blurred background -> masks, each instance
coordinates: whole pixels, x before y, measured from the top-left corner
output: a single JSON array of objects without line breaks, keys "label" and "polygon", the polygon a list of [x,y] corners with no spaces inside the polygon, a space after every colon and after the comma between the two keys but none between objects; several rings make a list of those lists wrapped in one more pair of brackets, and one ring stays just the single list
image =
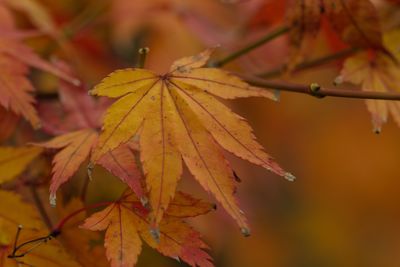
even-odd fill
[{"label": "blurred background", "polygon": [[[189,222],[202,233],[217,266],[241,267],[254,266],[289,267],[371,266],[400,267],[400,130],[391,119],[378,135],[372,131],[371,119],[363,100],[329,98],[319,99],[304,95],[282,92],[280,101],[276,103],[265,99],[243,99],[226,102],[233,110],[248,120],[260,142],[282,167],[296,175],[297,181],[290,182],[226,153],[232,166],[242,181],[238,186],[238,197],[252,227],[252,236],[244,238],[234,222],[222,209]],[[89,88],[114,69],[134,66],[137,59],[137,49],[146,46],[151,49],[145,67],[159,72],[167,70],[172,61],[183,56],[195,54],[207,47],[219,45],[214,58],[220,58],[244,46],[283,24],[290,1],[246,0],[145,0],[82,1],[74,0],[40,0],[41,5],[47,10],[54,29],[67,29],[68,40],[63,40],[64,49],[54,48],[48,38],[34,38],[28,42],[44,55],[64,57],[69,60]],[[289,50],[287,38],[283,36],[230,63],[224,68],[245,73],[258,73],[275,69],[288,61],[287,55]],[[339,73],[341,60],[276,78],[307,84],[315,82],[328,87]],[[89,186],[89,198],[93,201],[102,198],[111,198],[122,187],[110,185],[110,180],[98,170],[97,177]],[[391,29],[400,23],[400,7],[396,1],[374,1],[382,17],[384,29]],[[147,247],[139,258],[138,266],[184,266],[186,265],[164,257]],[[325,32],[315,36],[314,44],[303,58],[310,59],[333,52]],[[46,74],[34,73],[35,86],[41,94],[52,94],[56,90],[55,81]],[[179,186],[197,196],[216,201],[201,189],[187,172]],[[36,27],[44,29],[35,19],[35,15],[26,17],[26,11],[16,8],[17,23],[23,28]],[[65,48],[70,53],[65,57]]]}]

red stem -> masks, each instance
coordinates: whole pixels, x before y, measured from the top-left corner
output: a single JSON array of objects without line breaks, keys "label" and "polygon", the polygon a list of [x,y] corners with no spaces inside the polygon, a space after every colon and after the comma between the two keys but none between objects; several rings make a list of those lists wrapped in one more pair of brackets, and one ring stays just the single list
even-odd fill
[{"label": "red stem", "polygon": [[62,219],[60,221],[53,229],[53,232],[60,232],[64,225],[71,219],[75,216],[82,212],[87,210],[105,206],[112,204],[116,202],[99,202],[101,203],[97,203],[90,205],[86,206],[71,213]]}]

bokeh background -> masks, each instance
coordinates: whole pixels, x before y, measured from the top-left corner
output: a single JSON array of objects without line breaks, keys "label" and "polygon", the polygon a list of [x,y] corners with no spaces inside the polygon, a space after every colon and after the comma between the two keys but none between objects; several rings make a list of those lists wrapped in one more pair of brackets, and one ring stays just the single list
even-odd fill
[{"label": "bokeh background", "polygon": [[[391,267],[400,266],[400,130],[390,119],[379,135],[372,132],[371,119],[362,100],[331,98],[318,99],[304,95],[282,92],[280,101],[276,103],[268,100],[251,98],[225,102],[236,112],[246,118],[253,127],[256,135],[266,149],[284,168],[297,176],[296,182],[289,182],[258,167],[227,154],[232,166],[242,180],[238,187],[238,197],[252,227],[252,235],[246,238],[242,236],[234,221],[229,218],[222,209],[189,222],[202,233],[211,250],[216,266],[238,267],[259,266],[284,267],[327,267],[334,266]],[[64,41],[75,57],[69,58],[89,88],[114,69],[133,66],[137,57],[137,48],[148,46],[151,51],[146,62],[146,68],[164,72],[176,58],[197,53],[207,47],[219,45],[215,58],[226,55],[265,34],[285,22],[286,1],[250,0],[145,0],[82,1],[74,0],[41,0],[57,30],[72,23],[70,40]],[[226,69],[247,73],[256,73],[272,69],[288,61],[287,37],[282,37],[229,64]],[[341,61],[335,62],[279,78],[306,84],[313,82],[331,86],[333,80],[339,73]],[[102,198],[112,198],[122,187],[97,169],[95,179],[89,186],[89,198],[93,201]],[[383,1],[374,1],[382,16],[384,30],[399,26],[400,6]],[[166,258],[147,247],[139,258],[138,266],[185,266],[185,264]],[[315,44],[310,50],[307,59],[331,53],[329,39],[322,34],[315,37]],[[55,92],[55,82],[47,74],[35,73],[36,89],[45,94]],[[198,186],[187,172],[180,186],[197,196],[214,200]],[[37,38],[30,41],[33,47],[44,54],[50,51],[63,58],[63,51],[49,46],[49,38]],[[24,11],[16,9],[19,25],[26,28],[38,26],[32,18],[26,17]]]}]

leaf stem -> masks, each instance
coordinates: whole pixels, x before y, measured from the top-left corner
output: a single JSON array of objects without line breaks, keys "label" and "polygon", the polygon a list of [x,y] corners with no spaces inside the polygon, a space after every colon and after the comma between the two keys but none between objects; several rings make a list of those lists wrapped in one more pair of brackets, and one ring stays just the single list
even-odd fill
[{"label": "leaf stem", "polygon": [[150,49],[147,47],[143,47],[138,50],[139,58],[138,56],[138,61],[136,65],[137,68],[144,68],[147,55],[149,53]]},{"label": "leaf stem", "polygon": [[289,27],[285,26],[283,26],[269,33],[263,37],[256,41],[250,44],[245,47],[238,50],[227,56],[226,57],[219,60],[212,62],[211,60],[210,66],[213,67],[221,67],[226,64],[240,57],[245,54],[246,54],[264,44],[288,32],[289,31]]},{"label": "leaf stem", "polygon": [[[311,60],[300,63],[299,65],[295,67],[294,72],[314,67],[322,65],[330,62],[350,55],[354,53],[360,49],[356,48],[353,47],[351,48],[344,49],[335,53],[327,55]],[[284,64],[274,69],[270,70],[269,71],[257,74],[258,77],[267,78],[271,78],[277,76],[278,76],[284,72],[287,66]]]},{"label": "leaf stem", "polygon": [[69,214],[65,217],[61,219],[59,223],[57,224],[55,228],[53,228],[53,232],[56,231],[61,232],[61,230],[66,223],[71,219],[82,212],[87,210],[105,206],[115,203],[116,202],[100,202],[90,205],[86,206],[75,211]]},{"label": "leaf stem", "polygon": [[52,223],[48,215],[41,199],[38,193],[35,185],[29,185],[30,189],[33,199],[38,210],[42,218],[46,225],[49,229],[52,229]]},{"label": "leaf stem", "polygon": [[306,94],[320,98],[328,96],[337,97],[347,98],[364,99],[391,100],[400,101],[400,93],[385,92],[367,91],[356,90],[346,89],[341,89],[322,87],[315,83],[308,85],[299,84],[286,82],[277,82],[265,80],[261,78],[254,77],[246,75],[238,75],[243,79],[250,84],[256,86],[271,89],[279,89],[277,90]]}]

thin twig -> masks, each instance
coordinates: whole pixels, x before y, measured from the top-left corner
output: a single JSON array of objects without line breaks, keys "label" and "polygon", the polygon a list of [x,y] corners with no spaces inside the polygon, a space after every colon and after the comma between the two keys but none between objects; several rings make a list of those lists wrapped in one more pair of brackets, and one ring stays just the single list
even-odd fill
[{"label": "thin twig", "polygon": [[322,87],[317,84],[306,85],[286,82],[279,82],[264,80],[264,79],[246,75],[238,75],[243,79],[250,84],[256,86],[271,89],[279,89],[277,90],[292,92],[306,94],[316,97],[320,98],[328,96],[337,97],[349,98],[362,99],[370,99],[391,100],[400,101],[400,93],[386,92],[366,91],[346,89],[341,89]]},{"label": "thin twig", "polygon": [[81,191],[80,198],[83,203],[87,202],[86,201],[86,198],[89,185],[90,180],[91,180],[89,176],[90,175],[86,175]]},{"label": "thin twig", "polygon": [[288,32],[289,31],[289,27],[285,26],[282,27],[277,29],[272,32],[268,33],[267,35],[252,43],[243,48],[240,49],[227,56],[226,57],[219,60],[213,61],[210,62],[210,67],[220,67],[242,56],[243,55],[248,53],[254,49],[273,40],[278,37]]},{"label": "thin twig", "polygon": [[137,68],[144,68],[147,55],[149,53],[150,49],[147,47],[143,47],[138,50],[139,58],[138,56],[138,61],[136,65]]},{"label": "thin twig", "polygon": [[31,185],[29,186],[32,194],[33,199],[38,210],[47,227],[50,229],[52,229],[52,223],[41,200],[39,195],[36,189],[35,185]]},{"label": "thin twig", "polygon": [[[335,53],[324,56],[311,60],[303,62],[298,65],[294,68],[293,72],[299,71],[318,66],[329,63],[333,61],[350,55],[354,53],[360,49],[356,48],[348,48]],[[286,69],[286,64],[284,64],[274,69],[270,70],[269,71],[257,74],[256,76],[264,78],[270,78],[281,75]]]}]

